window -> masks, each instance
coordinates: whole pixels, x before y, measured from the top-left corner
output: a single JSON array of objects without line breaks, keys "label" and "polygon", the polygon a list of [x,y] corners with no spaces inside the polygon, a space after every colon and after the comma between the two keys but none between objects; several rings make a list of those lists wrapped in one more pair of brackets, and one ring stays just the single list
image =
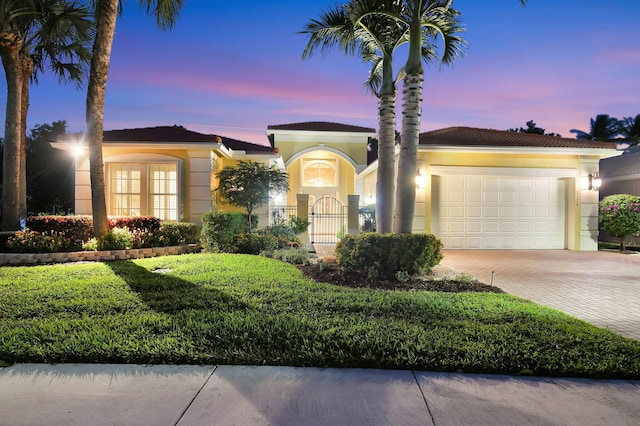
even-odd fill
[{"label": "window", "polygon": [[109,183],[110,202],[109,213],[118,216],[140,216],[149,215],[157,217],[162,220],[177,221],[179,217],[178,204],[178,168],[176,163],[140,164],[119,164],[115,163],[109,165],[110,178]]},{"label": "window", "polygon": [[303,160],[303,186],[328,187],[333,187],[337,186],[336,160]]}]

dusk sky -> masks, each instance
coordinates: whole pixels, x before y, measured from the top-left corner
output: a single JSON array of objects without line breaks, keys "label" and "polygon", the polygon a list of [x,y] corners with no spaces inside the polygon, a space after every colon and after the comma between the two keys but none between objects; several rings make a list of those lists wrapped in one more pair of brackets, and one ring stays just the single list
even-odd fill
[{"label": "dusk sky", "polygon": [[[328,0],[241,1],[188,0],[174,31],[162,33],[133,0],[129,0],[118,23],[112,55],[105,111],[105,130],[178,124],[195,131],[266,144],[266,126],[309,121],[326,121],[377,128],[377,99],[362,87],[369,68],[357,58],[348,58],[337,52],[325,56],[319,53],[306,61],[300,59],[307,39],[298,33],[310,19],[318,17],[322,11],[335,3]],[[450,67],[429,66],[425,72],[422,132],[456,125],[504,130],[523,126],[532,119],[538,126],[574,139],[573,128],[589,131],[589,120],[602,112],[619,118],[640,115],[640,0],[530,0],[526,8],[517,0],[455,0],[454,6],[461,11],[468,46],[465,56]],[[69,132],[85,131],[85,88],[77,89],[72,85],[58,85],[55,79],[41,76],[39,86],[33,86],[28,126],[66,119]],[[397,72],[406,58],[403,50],[396,54]],[[398,102],[398,131],[401,123],[401,106]],[[1,89],[6,98],[6,83],[2,78]]]}]

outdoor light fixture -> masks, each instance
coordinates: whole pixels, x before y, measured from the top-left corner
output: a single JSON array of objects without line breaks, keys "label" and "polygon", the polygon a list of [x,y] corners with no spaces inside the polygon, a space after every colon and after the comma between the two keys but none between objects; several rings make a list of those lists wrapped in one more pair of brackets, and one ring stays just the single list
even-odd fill
[{"label": "outdoor light fixture", "polygon": [[83,146],[79,144],[75,144],[72,148],[71,150],[72,154],[75,158],[77,158],[81,157],[84,153],[84,148]]},{"label": "outdoor light fixture", "polygon": [[598,191],[602,183],[602,179],[599,176],[599,172],[597,171],[593,171],[595,172],[589,174],[588,177],[588,189],[591,190]]},{"label": "outdoor light fixture", "polygon": [[420,171],[421,170],[417,170],[415,180],[416,185],[417,189],[424,189],[426,185],[426,176],[422,175]]}]

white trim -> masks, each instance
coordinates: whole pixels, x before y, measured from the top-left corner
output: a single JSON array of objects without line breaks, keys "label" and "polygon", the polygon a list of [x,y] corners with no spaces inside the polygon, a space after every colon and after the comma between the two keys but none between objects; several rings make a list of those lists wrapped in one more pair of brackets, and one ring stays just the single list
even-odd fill
[{"label": "white trim", "polygon": [[299,151],[294,154],[285,162],[285,166],[287,167],[294,161],[306,154],[316,151],[327,151],[337,155],[341,158],[346,160],[354,167],[356,174],[360,171],[366,167],[358,163],[349,156],[340,150],[322,145],[317,145],[319,146],[310,147],[303,150]]},{"label": "white trim", "polygon": [[120,154],[107,157],[104,160],[105,163],[117,162],[120,163],[127,162],[134,163],[167,162],[179,162],[184,161],[177,157],[167,155],[163,154],[149,153],[129,153],[127,154]]},{"label": "white trim", "polygon": [[429,145],[419,145],[419,151],[450,152],[475,153],[521,154],[548,155],[572,155],[599,156],[605,158],[621,155],[615,149],[593,148],[569,148],[556,147],[552,148],[542,147],[516,147],[512,146],[508,147],[476,146]]},{"label": "white trim", "polygon": [[361,143],[365,140],[376,137],[376,132],[360,132],[348,131],[344,132],[338,131],[320,131],[298,130],[282,130],[266,129],[267,136],[274,135],[274,140],[278,139],[277,144],[299,142],[337,142],[350,144],[353,143]]}]

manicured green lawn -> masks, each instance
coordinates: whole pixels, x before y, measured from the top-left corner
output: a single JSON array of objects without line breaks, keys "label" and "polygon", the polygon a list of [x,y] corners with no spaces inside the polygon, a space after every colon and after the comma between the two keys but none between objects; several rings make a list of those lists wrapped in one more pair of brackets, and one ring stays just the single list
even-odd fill
[{"label": "manicured green lawn", "polygon": [[253,255],[198,254],[121,262],[0,268],[0,362],[40,362],[232,364],[386,368],[518,374],[629,378],[640,378],[640,342],[597,328],[559,312],[508,295],[484,293],[462,294],[341,288],[309,281],[292,265]]}]

